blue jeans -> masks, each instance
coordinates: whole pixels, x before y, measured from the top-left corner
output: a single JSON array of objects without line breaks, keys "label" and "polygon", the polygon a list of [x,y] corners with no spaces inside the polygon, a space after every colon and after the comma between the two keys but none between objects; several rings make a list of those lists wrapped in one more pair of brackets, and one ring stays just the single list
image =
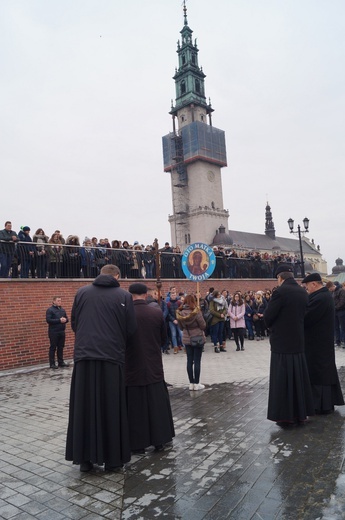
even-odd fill
[{"label": "blue jeans", "polygon": [[245,317],[245,324],[248,331],[248,336],[249,338],[253,338],[254,337],[253,322],[251,318],[249,318]]},{"label": "blue jeans", "polygon": [[23,278],[27,278],[29,277],[30,259],[28,258],[21,258],[21,260],[20,267],[21,265],[20,273],[20,277]]},{"label": "blue jeans", "polygon": [[11,267],[12,261],[14,255],[12,253],[8,254],[4,253],[0,253],[0,277],[3,278],[8,278],[9,272]]},{"label": "blue jeans", "polygon": [[201,360],[203,348],[201,347],[193,347],[190,345],[186,345],[187,361],[187,372],[190,383],[198,384],[200,379],[201,364]]},{"label": "blue jeans", "polygon": [[177,347],[179,345],[183,345],[182,338],[182,332],[179,328],[178,325],[173,323],[174,322],[169,321],[169,325],[171,333],[171,338],[173,347]]},{"label": "blue jeans", "polygon": [[222,346],[223,338],[224,321],[219,321],[219,322],[215,324],[210,327],[210,331],[211,339],[214,345],[216,347],[218,342],[220,346],[221,344]]},{"label": "blue jeans", "polygon": [[153,278],[154,268],[154,263],[146,263],[144,262],[145,269],[146,273],[146,278]]}]

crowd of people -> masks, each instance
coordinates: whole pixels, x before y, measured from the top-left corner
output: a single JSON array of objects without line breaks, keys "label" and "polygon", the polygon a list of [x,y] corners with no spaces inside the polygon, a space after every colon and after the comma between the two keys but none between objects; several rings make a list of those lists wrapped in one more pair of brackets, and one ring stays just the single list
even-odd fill
[{"label": "crowd of people", "polygon": [[[49,237],[41,227],[32,234],[29,226],[23,226],[18,233],[12,230],[12,222],[6,221],[4,229],[0,231],[0,278],[30,278],[96,278],[103,266],[109,264],[118,265],[122,278],[137,279],[149,279],[156,278],[158,274],[157,264],[159,260],[159,274],[161,278],[180,279],[185,277],[181,267],[182,252],[179,247],[172,247],[168,242],[160,249],[157,243],[145,245],[135,241],[131,244],[127,241],[114,240],[110,242],[108,238],[85,237],[83,241],[76,235],[70,235],[65,239],[58,229]],[[261,253],[257,251],[248,251],[218,246],[213,246],[217,264],[211,278],[274,278],[277,265],[282,261],[291,263],[295,276],[299,275],[301,266],[299,258],[293,255]]]},{"label": "crowd of people", "polygon": [[[227,340],[233,335],[236,352],[243,352],[245,339],[260,341],[265,335],[269,336],[271,347],[268,411],[267,418],[283,427],[304,423],[310,415],[332,413],[335,406],[345,405],[336,368],[334,342],[339,346],[344,341],[345,299],[345,288],[331,282],[324,285],[319,273],[311,273],[304,278],[301,285],[295,281],[291,264],[282,262],[276,269],[277,286],[272,292],[268,290],[243,293],[237,291],[233,294],[211,287],[204,298],[199,294],[180,294],[173,285],[164,298],[141,282],[132,283],[127,291],[119,288],[120,269],[113,264],[105,265],[92,284],[84,286],[77,291],[72,308],[71,323],[75,335],[74,364],[71,386],[66,451],[66,459],[80,465],[80,471],[91,471],[95,465],[105,465],[105,470],[114,471],[130,460],[132,453],[144,453],[152,444],[158,452],[172,441],[175,434],[169,397],[163,371],[162,353],[168,353],[170,343],[175,355],[185,350],[190,391],[204,390],[205,386],[200,381],[202,355],[206,341],[206,335],[210,334],[215,354],[226,352]],[[63,357],[64,332],[68,319],[59,297],[53,297],[53,305],[46,312],[50,342],[49,360],[51,368],[56,368],[55,353],[60,367],[66,366]]]}]

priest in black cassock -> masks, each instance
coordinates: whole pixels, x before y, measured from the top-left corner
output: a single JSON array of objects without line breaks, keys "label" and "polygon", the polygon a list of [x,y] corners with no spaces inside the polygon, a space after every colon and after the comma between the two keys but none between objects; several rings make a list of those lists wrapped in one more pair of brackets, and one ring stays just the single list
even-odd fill
[{"label": "priest in black cassock", "polygon": [[308,296],[305,290],[295,280],[293,276],[293,265],[287,263],[278,265],[276,272],[279,287],[273,291],[272,296],[264,313],[264,320],[270,331],[271,358],[268,411],[268,419],[274,421],[281,427],[297,423],[303,423],[309,415],[315,415],[312,393],[304,351],[304,317],[308,301]]},{"label": "priest in black cassock", "polygon": [[132,453],[145,453],[145,449],[153,445],[156,451],[161,451],[166,443],[170,443],[175,435],[169,396],[167,386],[164,379],[161,348],[166,343],[166,326],[161,309],[147,304],[146,300],[147,294],[147,286],[142,283],[130,284],[129,291],[132,295],[137,324],[136,332],[131,338],[126,352],[125,367],[125,377],[130,444]]},{"label": "priest in black cassock", "polygon": [[304,320],[305,336],[305,352],[314,401],[315,414],[328,414],[334,411],[334,405],[344,405],[344,401],[340,385],[335,362],[334,337],[335,312],[334,307],[334,301],[331,294],[327,288],[323,286],[321,276],[317,273],[312,273],[305,277],[302,282],[306,287],[309,296],[309,300]]}]

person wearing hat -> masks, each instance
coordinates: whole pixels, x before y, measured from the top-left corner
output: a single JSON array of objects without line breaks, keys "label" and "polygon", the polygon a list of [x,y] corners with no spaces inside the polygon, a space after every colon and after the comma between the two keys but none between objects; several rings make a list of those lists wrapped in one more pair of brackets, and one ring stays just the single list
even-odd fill
[{"label": "person wearing hat", "polygon": [[35,267],[34,263],[35,257],[35,246],[32,245],[32,240],[30,236],[30,226],[23,226],[19,232],[18,235],[19,242],[18,247],[18,255],[20,262],[20,278],[29,278],[29,269],[31,272],[31,277],[35,279]]},{"label": "person wearing hat", "polygon": [[169,396],[164,376],[161,347],[166,341],[167,335],[165,323],[161,309],[146,302],[147,294],[147,286],[142,283],[134,283],[129,286],[129,291],[132,295],[137,325],[136,331],[130,340],[126,350],[125,367],[125,377],[130,446],[132,453],[145,453],[145,449],[153,445],[156,451],[164,450],[164,445],[172,441],[175,434]]},{"label": "person wearing hat", "polygon": [[323,286],[322,280],[319,273],[311,273],[303,279],[302,283],[305,284],[309,297],[308,304],[304,320],[305,340],[305,352],[314,401],[315,414],[327,414],[333,412],[335,405],[344,405],[344,400],[340,385],[335,362],[334,337],[334,319],[335,315],[334,302],[331,294],[327,288]]},{"label": "person wearing hat", "polygon": [[114,471],[130,460],[131,456],[130,450],[124,375],[125,352],[128,347],[129,337],[135,333],[136,322],[132,298],[128,291],[121,288],[118,281],[120,274],[119,268],[111,263],[102,267],[101,272],[92,283],[81,288],[77,291],[72,308],[71,319],[72,328],[75,333],[74,358],[74,365],[71,384],[69,406],[69,417],[66,446],[66,459],[80,465],[80,471],[85,472],[92,470],[94,464],[103,465],[106,471]]},{"label": "person wearing hat", "polygon": [[287,263],[278,265],[276,272],[278,287],[273,291],[272,296],[264,313],[264,320],[270,331],[269,337],[271,348],[269,395],[267,418],[283,427],[290,424],[303,423],[309,415],[314,415],[314,405],[312,393],[304,351],[304,317],[308,301],[308,296],[304,288],[297,284],[294,278],[292,264]]}]

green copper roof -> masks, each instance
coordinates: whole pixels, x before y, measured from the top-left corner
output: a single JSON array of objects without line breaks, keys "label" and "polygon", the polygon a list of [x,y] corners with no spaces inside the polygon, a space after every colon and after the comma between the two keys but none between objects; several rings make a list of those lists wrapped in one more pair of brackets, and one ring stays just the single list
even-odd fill
[{"label": "green copper roof", "polygon": [[197,105],[205,107],[208,113],[214,111],[206,101],[204,80],[206,76],[203,72],[202,68],[198,64],[198,51],[196,40],[193,43],[192,36],[193,32],[188,25],[187,16],[187,9],[184,1],[184,25],[181,31],[181,41],[179,40],[177,44],[178,63],[178,67],[173,78],[175,80],[176,96],[176,105],[173,106],[170,113],[174,114],[180,109],[191,104]]}]

